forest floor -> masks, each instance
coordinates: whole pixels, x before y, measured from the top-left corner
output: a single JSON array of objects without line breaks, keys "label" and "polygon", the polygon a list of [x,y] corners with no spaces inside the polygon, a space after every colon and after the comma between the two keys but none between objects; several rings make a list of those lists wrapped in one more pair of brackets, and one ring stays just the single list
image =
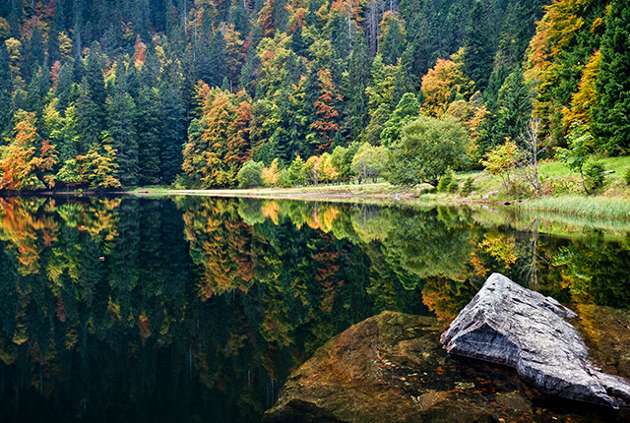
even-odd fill
[{"label": "forest floor", "polygon": [[553,187],[554,193],[536,197],[516,197],[503,193],[501,179],[481,171],[458,173],[457,178],[461,187],[467,178],[474,179],[474,190],[467,197],[457,193],[435,193],[430,184],[411,187],[394,186],[386,182],[380,182],[360,184],[337,184],[287,188],[217,189],[178,189],[162,186],[142,187],[129,191],[132,195],[154,197],[176,195],[186,195],[266,199],[279,199],[355,203],[389,205],[397,204],[410,205],[482,205],[511,206],[527,212],[540,211],[561,214],[582,218],[598,218],[630,220],[630,189],[624,181],[624,176],[630,167],[630,156],[603,159],[604,166],[609,172],[605,187],[596,195],[584,195],[579,178],[561,163],[556,161],[544,162],[539,166],[539,173],[545,187]]}]

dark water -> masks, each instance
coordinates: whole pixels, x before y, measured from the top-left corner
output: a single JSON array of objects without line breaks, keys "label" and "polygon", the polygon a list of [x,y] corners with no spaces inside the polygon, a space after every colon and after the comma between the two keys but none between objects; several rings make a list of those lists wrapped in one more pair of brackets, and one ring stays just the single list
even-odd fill
[{"label": "dark water", "polygon": [[[289,202],[182,198],[174,200],[39,198],[0,198],[0,421],[256,421],[273,404],[288,374],[312,355],[317,348],[354,323],[385,310],[432,315],[447,324],[474,295],[491,271],[500,271],[523,284],[598,317],[604,309],[622,313],[630,307],[630,236],[622,230],[588,230],[495,214],[451,209],[418,210]],[[630,359],[625,351],[600,356],[610,371],[630,374]],[[619,347],[618,333],[602,334],[587,319],[583,326],[593,332],[593,344],[605,345],[612,338]]]}]

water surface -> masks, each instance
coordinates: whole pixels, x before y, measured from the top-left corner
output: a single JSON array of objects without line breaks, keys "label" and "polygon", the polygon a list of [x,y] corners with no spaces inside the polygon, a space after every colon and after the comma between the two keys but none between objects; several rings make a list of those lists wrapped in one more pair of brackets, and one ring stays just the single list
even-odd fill
[{"label": "water surface", "polygon": [[0,198],[0,421],[259,421],[264,411],[273,405],[286,378],[327,341],[355,323],[386,310],[433,316],[446,325],[477,291],[492,271],[500,271],[526,286],[552,296],[580,312],[580,326],[601,365],[611,372],[630,376],[629,336],[615,327],[630,309],[630,236],[623,228],[591,229],[498,213],[492,210],[387,208],[294,202],[185,198],[155,200],[127,198],[11,198]]}]

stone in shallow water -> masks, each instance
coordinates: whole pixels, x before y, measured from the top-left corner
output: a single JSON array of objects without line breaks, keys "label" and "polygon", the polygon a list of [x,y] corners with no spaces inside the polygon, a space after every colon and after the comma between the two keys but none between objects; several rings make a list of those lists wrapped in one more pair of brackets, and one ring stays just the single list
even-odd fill
[{"label": "stone in shallow water", "polygon": [[324,345],[306,362],[291,374],[284,386],[277,402],[265,415],[265,420],[272,422],[419,422],[488,421],[530,422],[569,418],[573,422],[614,421],[620,417],[613,415],[599,416],[601,410],[579,407],[566,408],[566,404],[551,405],[543,403],[541,394],[522,381],[512,369],[482,362],[458,359],[447,355],[438,341],[442,328],[434,318],[391,312],[383,312],[351,327]]},{"label": "stone in shallow water", "polygon": [[449,353],[465,356],[505,365],[516,369],[518,374],[544,392],[573,400],[584,401],[616,408],[630,405],[630,384],[622,378],[604,373],[594,366],[589,359],[587,347],[576,330],[566,319],[577,317],[574,313],[553,299],[520,286],[501,274],[496,273],[490,276],[482,288],[466,307],[462,310],[441,338],[441,342]]}]

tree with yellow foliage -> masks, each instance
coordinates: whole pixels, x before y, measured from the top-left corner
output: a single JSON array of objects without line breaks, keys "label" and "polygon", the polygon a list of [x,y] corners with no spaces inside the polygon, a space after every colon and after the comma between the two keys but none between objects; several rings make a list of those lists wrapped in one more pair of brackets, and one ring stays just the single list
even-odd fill
[{"label": "tree with yellow foliage", "polygon": [[54,186],[55,180],[52,170],[57,162],[57,156],[54,146],[46,140],[42,140],[37,131],[37,119],[35,113],[18,110],[15,114],[15,127],[9,145],[4,147],[0,155],[0,189],[9,190],[35,190]]},{"label": "tree with yellow foliage", "polygon": [[421,90],[424,100],[421,106],[421,111],[426,114],[433,117],[440,117],[444,115],[448,109],[449,105],[456,100],[467,100],[474,93],[475,87],[474,83],[469,77],[465,75],[463,70],[464,66],[462,59],[463,50],[460,50],[452,55],[450,59],[438,59],[434,67],[428,71],[421,81]]}]

